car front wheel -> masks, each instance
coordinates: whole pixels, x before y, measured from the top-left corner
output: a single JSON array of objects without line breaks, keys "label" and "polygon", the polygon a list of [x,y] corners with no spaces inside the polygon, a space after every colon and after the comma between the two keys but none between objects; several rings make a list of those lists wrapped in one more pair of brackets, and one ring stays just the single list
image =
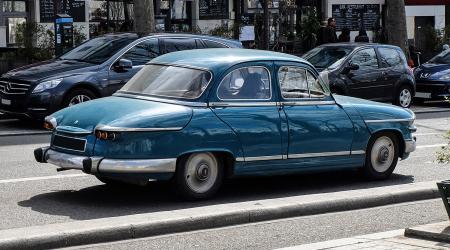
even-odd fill
[{"label": "car front wheel", "polygon": [[79,88],[81,89],[76,89],[69,92],[65,98],[64,101],[63,106],[66,107],[72,106],[81,103],[86,102],[92,100],[96,98],[96,95],[91,91],[87,89],[83,89]]},{"label": "car front wheel", "polygon": [[370,179],[379,180],[388,178],[392,173],[398,161],[399,153],[398,139],[394,134],[390,133],[380,133],[374,137],[369,141],[369,145],[366,152],[366,161],[365,165],[363,169],[364,174]]},{"label": "car front wheel", "polygon": [[411,89],[410,87],[406,85],[402,85],[398,90],[397,93],[395,103],[397,105],[404,108],[408,108],[411,106],[412,102],[412,98],[413,98]]},{"label": "car front wheel", "polygon": [[222,182],[224,174],[223,173],[223,169],[221,165],[221,161],[213,154],[209,152],[203,152],[201,153],[194,153],[186,157],[182,157],[177,164],[177,169],[175,177],[176,181],[175,185],[178,192],[181,196],[189,200],[205,199],[209,198],[217,192]]}]

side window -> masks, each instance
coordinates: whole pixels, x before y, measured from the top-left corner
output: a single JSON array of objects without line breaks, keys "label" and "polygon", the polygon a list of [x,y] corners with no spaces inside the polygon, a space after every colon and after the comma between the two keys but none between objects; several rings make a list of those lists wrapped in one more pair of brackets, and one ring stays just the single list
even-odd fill
[{"label": "side window", "polygon": [[206,48],[227,48],[229,47],[225,45],[220,43],[209,40],[203,40],[203,41],[206,46]]},{"label": "side window", "polygon": [[288,66],[284,66],[279,68],[278,74],[278,78],[281,90],[282,97],[287,99],[292,98],[309,98],[308,85],[308,81],[307,77],[306,70],[298,67]]},{"label": "side window", "polygon": [[133,65],[133,66],[146,64],[148,62],[152,59],[158,56],[159,54],[158,40],[156,39],[150,39],[142,42],[136,45],[126,52],[121,58],[127,59],[132,61]]},{"label": "side window", "polygon": [[359,65],[360,69],[374,69],[378,68],[378,62],[376,54],[374,48],[369,48],[371,49],[363,49],[355,53],[351,59],[352,63]]},{"label": "side window", "polygon": [[271,93],[270,78],[269,73],[267,69],[263,67],[245,67],[234,70],[226,75],[221,82],[218,88],[217,93],[219,99],[226,100],[267,100],[271,98]]},{"label": "side window", "polygon": [[312,74],[308,71],[307,72],[307,79],[311,98],[322,98],[325,96],[325,92],[321,84],[320,83],[318,78],[317,78]]},{"label": "side window", "polygon": [[400,54],[396,50],[388,48],[379,48],[378,50],[380,54],[383,67],[398,67],[402,65],[402,60]]},{"label": "side window", "polygon": [[185,50],[196,49],[197,47],[195,39],[185,38],[166,38],[164,39],[163,40],[163,48],[161,49],[163,54],[172,52]]}]

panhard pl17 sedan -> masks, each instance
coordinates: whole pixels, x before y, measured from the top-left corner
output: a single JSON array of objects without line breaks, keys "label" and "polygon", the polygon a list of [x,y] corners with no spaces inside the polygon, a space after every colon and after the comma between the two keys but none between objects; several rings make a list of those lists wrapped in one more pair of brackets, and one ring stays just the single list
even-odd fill
[{"label": "panhard pl17 sedan", "polygon": [[162,180],[172,180],[180,194],[189,199],[209,198],[218,190],[224,178],[251,175],[273,175],[347,168],[360,168],[370,179],[384,179],[391,175],[399,158],[404,159],[417,147],[412,133],[416,130],[414,124],[415,114],[407,109],[360,99],[330,94],[328,87],[323,83],[312,65],[299,57],[273,52],[238,49],[210,49],[176,52],[161,56],[151,61],[120,90],[112,96],[69,107],[47,117],[45,126],[53,131],[50,146],[36,149],[34,153],[38,162],[55,164],[60,170],[77,169],[93,175],[106,184],[115,184],[119,181],[136,182]]}]

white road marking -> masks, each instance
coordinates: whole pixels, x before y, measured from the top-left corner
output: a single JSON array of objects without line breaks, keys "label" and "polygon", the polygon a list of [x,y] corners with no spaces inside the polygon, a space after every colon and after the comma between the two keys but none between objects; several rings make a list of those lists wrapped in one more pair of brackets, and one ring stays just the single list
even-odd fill
[{"label": "white road marking", "polygon": [[445,135],[445,133],[416,133],[412,134],[415,136],[419,136],[434,135]]},{"label": "white road marking", "polygon": [[432,145],[422,145],[416,146],[417,149],[421,148],[425,148],[440,147],[446,146],[449,144],[434,144]]},{"label": "white road marking", "polygon": [[90,175],[84,174],[70,174],[68,175],[55,175],[51,176],[33,177],[26,178],[10,179],[0,180],[0,184],[11,183],[22,182],[35,181],[40,180],[59,179],[68,178],[85,177]]}]

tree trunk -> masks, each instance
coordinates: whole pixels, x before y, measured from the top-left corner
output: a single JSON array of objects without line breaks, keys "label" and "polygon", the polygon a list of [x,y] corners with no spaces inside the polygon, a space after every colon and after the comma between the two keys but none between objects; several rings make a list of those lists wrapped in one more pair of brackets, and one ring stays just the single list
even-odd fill
[{"label": "tree trunk", "polygon": [[139,1],[134,1],[134,5],[133,9],[134,13],[134,29],[137,34],[141,36],[146,35],[152,32],[154,32],[155,28],[155,22],[154,13],[153,0],[137,0]]},{"label": "tree trunk", "polygon": [[405,7],[404,0],[386,0],[386,22],[385,20],[388,43],[398,46],[404,51],[407,52],[407,31],[406,22]]}]

